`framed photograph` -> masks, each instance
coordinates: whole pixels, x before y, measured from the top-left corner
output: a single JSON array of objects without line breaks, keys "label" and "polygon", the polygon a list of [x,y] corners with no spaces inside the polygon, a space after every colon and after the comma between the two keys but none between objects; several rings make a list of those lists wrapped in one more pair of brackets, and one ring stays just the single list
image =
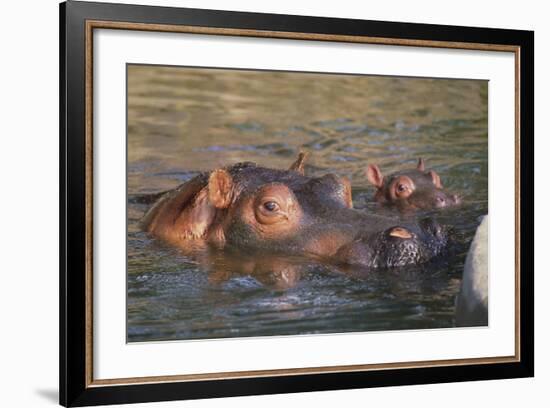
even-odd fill
[{"label": "framed photograph", "polygon": [[80,406],[522,377],[534,376],[533,156],[534,32],[524,31],[69,1],[60,5],[60,203],[60,403],[65,406]]}]

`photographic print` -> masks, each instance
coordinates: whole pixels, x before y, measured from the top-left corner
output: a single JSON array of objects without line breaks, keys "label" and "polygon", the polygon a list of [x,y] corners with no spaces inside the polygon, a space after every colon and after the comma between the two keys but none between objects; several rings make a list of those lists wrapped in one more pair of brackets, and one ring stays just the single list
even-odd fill
[{"label": "photographic print", "polygon": [[340,73],[318,73],[127,64],[127,342],[134,342],[430,329],[487,325],[488,165],[488,80],[375,76]]},{"label": "photographic print", "polygon": [[526,31],[133,5],[69,2],[60,4],[60,403],[69,406],[128,403],[529,377],[534,376],[533,151],[534,32]]}]

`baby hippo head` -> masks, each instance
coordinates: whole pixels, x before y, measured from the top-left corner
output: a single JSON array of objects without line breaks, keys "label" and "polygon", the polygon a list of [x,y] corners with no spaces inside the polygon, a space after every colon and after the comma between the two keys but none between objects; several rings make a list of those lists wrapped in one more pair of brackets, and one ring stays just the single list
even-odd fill
[{"label": "baby hippo head", "polygon": [[369,182],[377,188],[375,198],[378,202],[393,205],[402,210],[419,209],[429,209],[449,207],[458,205],[461,201],[457,195],[446,192],[443,188],[439,175],[433,170],[426,171],[424,161],[420,157],[416,169],[394,173],[388,176],[384,176],[378,166],[374,164],[369,164],[366,171]]}]

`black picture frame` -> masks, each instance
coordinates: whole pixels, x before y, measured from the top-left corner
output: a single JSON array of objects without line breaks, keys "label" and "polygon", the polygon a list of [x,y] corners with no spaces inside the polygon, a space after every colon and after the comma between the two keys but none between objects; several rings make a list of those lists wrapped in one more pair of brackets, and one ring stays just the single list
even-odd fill
[{"label": "black picture frame", "polygon": [[[328,390],[527,377],[534,376],[534,32],[528,31],[374,21],[160,7],[69,1],[60,4],[60,258],[60,403],[65,406],[113,404]],[[410,368],[387,368],[383,370],[353,371],[221,379],[148,383],[94,385],[89,372],[89,344],[87,340],[90,328],[87,312],[91,301],[87,284],[86,269],[90,233],[87,229],[87,157],[90,153],[85,138],[87,130],[86,33],[88,21],[101,21],[202,27],[292,33],[316,34],[330,36],[349,36],[433,42],[511,46],[517,48],[519,60],[518,127],[522,142],[516,153],[516,167],[521,170],[516,196],[521,198],[516,244],[521,246],[521,253],[516,265],[519,269],[517,309],[519,313],[518,361],[477,364],[422,366]]]}]

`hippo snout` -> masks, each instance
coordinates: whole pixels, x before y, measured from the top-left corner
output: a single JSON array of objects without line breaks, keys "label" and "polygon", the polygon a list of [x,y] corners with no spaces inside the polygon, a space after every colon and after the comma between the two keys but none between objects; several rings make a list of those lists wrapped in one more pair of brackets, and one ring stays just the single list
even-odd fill
[{"label": "hippo snout", "polygon": [[452,207],[461,204],[461,198],[456,194],[447,194],[439,190],[433,197],[434,202],[433,207],[438,208]]},{"label": "hippo snout", "polygon": [[445,246],[447,241],[446,231],[433,219],[428,218],[420,221],[417,225],[397,225],[373,235],[365,235],[342,247],[336,255],[338,261],[342,263],[370,267],[396,267],[425,262],[439,254]]}]

